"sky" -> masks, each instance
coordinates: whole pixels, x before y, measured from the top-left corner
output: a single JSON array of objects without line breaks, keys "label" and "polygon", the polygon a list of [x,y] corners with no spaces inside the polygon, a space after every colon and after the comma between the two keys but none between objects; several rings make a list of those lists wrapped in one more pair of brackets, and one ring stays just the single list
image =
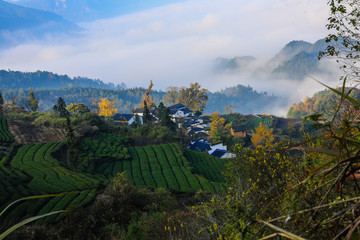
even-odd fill
[{"label": "sky", "polygon": [[[92,22],[82,23],[81,27],[85,29],[80,36],[58,38],[50,35],[46,40],[27,43],[0,52],[0,68],[24,71],[44,70],[71,76],[81,76],[100,79],[105,82],[124,83],[129,87],[147,87],[151,79],[154,83],[154,89],[164,89],[169,86],[186,86],[193,82],[198,82],[204,87],[214,91],[240,84],[249,84],[259,91],[267,91],[276,95],[283,94],[293,95],[294,102],[323,88],[310,81],[290,84],[294,93],[290,93],[288,82],[270,83],[262,79],[255,79],[242,74],[220,75],[213,73],[211,67],[216,57],[231,57],[250,55],[265,63],[292,40],[304,40],[312,43],[328,35],[326,26],[329,10],[325,0],[189,0],[140,11],[108,19],[102,19]],[[309,88],[305,82],[310,82]]]}]

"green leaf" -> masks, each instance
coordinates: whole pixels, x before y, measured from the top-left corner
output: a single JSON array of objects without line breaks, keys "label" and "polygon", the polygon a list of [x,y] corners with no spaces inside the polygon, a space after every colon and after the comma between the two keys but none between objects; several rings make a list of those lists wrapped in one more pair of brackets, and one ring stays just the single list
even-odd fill
[{"label": "green leaf", "polygon": [[[356,105],[360,106],[360,101],[357,100],[336,89],[330,87],[314,78],[315,82],[316,81],[322,85],[328,88],[335,93],[348,100]],[[346,82],[346,79],[343,81]]]},{"label": "green leaf", "polygon": [[42,218],[52,215],[60,213],[65,212],[64,210],[60,210],[60,211],[53,212],[45,214],[38,216],[28,218],[18,223],[11,227],[1,234],[0,235],[0,240],[2,240],[11,233],[17,229],[21,227],[26,224],[36,220]]},{"label": "green leaf", "polygon": [[2,216],[6,210],[10,208],[10,207],[18,202],[26,200],[39,199],[39,198],[54,197],[64,195],[66,194],[64,193],[60,194],[55,194],[41,195],[25,197],[17,200],[13,202],[6,206],[4,210],[0,213],[0,216]]}]

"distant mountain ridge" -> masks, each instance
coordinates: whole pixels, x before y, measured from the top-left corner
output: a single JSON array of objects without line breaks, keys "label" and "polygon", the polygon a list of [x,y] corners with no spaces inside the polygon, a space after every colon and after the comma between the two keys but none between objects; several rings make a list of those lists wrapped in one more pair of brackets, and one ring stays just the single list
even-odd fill
[{"label": "distant mountain ridge", "polygon": [[[117,109],[121,112],[129,112],[139,104],[146,90],[143,88],[126,88],[126,84],[115,85],[111,83],[107,84],[99,80],[95,80],[83,77],[79,77],[71,78],[66,75],[60,75],[45,71],[29,72],[10,71],[0,70],[0,89],[5,99],[8,100],[14,97],[21,99],[28,98],[28,93],[30,88],[34,89],[35,94],[40,102],[39,106],[41,110],[49,110],[56,102],[60,95],[67,103],[76,102],[80,102],[90,106],[94,104],[93,100],[100,100],[100,98],[107,98],[115,102]],[[269,95],[265,92],[258,92],[249,86],[237,85],[237,86],[224,89],[220,91],[212,92],[208,92],[208,103],[205,112],[210,113],[217,111],[224,112],[224,106],[228,106],[233,105],[233,110],[242,114],[265,112],[276,106],[284,105],[284,101],[279,97]],[[158,106],[166,92],[152,90],[150,94]]]},{"label": "distant mountain ridge", "polygon": [[0,0],[0,30],[17,31],[15,30],[27,29],[32,28],[30,29],[38,28],[42,30],[55,31],[76,30],[80,29],[77,25],[66,20],[61,16],[53,13],[35,9],[28,8]]},{"label": "distant mountain ridge", "polygon": [[11,0],[7,0],[22,6],[29,7],[46,11],[52,12],[58,14],[62,16],[66,19],[75,22],[92,21],[101,18],[105,18],[114,17],[125,14],[129,14],[129,13],[150,8],[181,1],[182,0],[138,0],[134,1],[122,0],[16,0],[18,1]]},{"label": "distant mountain ridge", "polygon": [[[308,74],[330,74],[327,70],[321,67],[318,57],[320,51],[325,51],[325,50],[329,44],[324,39],[320,39],[313,44],[305,41],[292,41],[287,44],[273,57],[265,64],[260,63],[256,58],[250,56],[246,56],[230,58],[217,58],[214,62],[213,70],[216,72],[253,72],[253,78],[257,78],[260,72],[266,74],[268,79],[278,79],[301,80],[305,79]],[[257,62],[257,65],[253,64]]]},{"label": "distant mountain ridge", "polygon": [[239,57],[235,57],[230,59],[226,58],[222,58],[220,57],[215,60],[214,66],[214,70],[217,71],[236,70],[243,70],[249,67],[250,64],[255,62],[256,60],[257,59],[252,56],[243,56]]},{"label": "distant mountain ridge", "polygon": [[[277,78],[286,79],[303,80],[307,74],[328,74],[328,72],[320,67],[318,56],[319,56],[319,52],[324,51],[329,44],[330,43],[326,43],[325,39],[321,39],[313,44],[307,42],[301,41],[301,43],[296,42],[291,42],[284,47],[277,56],[284,56],[284,61],[278,66],[273,70],[270,76],[271,79],[279,79]],[[287,54],[288,58],[285,58]]]},{"label": "distant mountain ridge", "polygon": [[66,75],[60,75],[49,72],[44,71],[30,72],[24,72],[7,70],[0,70],[0,89],[30,89],[28,88],[38,89],[42,88],[49,89],[59,89],[59,88],[76,86],[81,87],[87,87],[107,89],[126,89],[126,86],[123,82],[119,85],[115,85],[112,83],[104,83],[103,81],[96,79],[96,80],[84,77],[77,77],[71,78]]}]

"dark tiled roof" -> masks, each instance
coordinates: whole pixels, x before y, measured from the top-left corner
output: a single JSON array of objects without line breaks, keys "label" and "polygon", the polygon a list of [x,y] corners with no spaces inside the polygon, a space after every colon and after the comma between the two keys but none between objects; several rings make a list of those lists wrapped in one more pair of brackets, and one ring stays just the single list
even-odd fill
[{"label": "dark tiled roof", "polygon": [[185,115],[189,113],[193,113],[192,112],[189,108],[185,107],[180,107],[182,108],[176,108],[170,109],[170,113],[173,114],[174,114],[179,111],[180,111],[184,112]]},{"label": "dark tiled roof", "polygon": [[205,132],[197,132],[195,135],[195,137],[201,137],[202,136],[207,137],[210,135]]},{"label": "dark tiled roof", "polygon": [[144,108],[136,108],[133,113],[143,113],[144,112]]},{"label": "dark tiled roof", "polygon": [[176,109],[177,110],[181,108],[187,107],[186,106],[180,103],[177,103],[177,104],[170,106],[169,107],[170,110]]},{"label": "dark tiled roof", "polygon": [[114,120],[117,121],[128,121],[134,116],[131,114],[115,114],[113,117]]},{"label": "dark tiled roof", "polygon": [[186,107],[179,109],[185,113],[183,114],[192,113],[192,111],[188,108]]},{"label": "dark tiled roof", "polygon": [[179,109],[170,109],[170,114],[174,115],[178,110]]},{"label": "dark tiled roof", "polygon": [[201,141],[197,141],[189,147],[188,148],[192,150],[197,150],[203,152],[204,152],[211,149],[210,144],[206,142]]},{"label": "dark tiled roof", "polygon": [[228,151],[219,149],[217,149],[210,155],[214,157],[220,158],[225,155]]}]

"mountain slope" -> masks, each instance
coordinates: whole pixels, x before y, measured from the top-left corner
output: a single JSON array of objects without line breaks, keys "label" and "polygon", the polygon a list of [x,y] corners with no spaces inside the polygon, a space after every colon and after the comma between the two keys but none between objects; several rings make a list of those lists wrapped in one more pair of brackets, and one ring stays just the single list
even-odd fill
[{"label": "mountain slope", "polygon": [[19,1],[12,0],[8,0],[23,6],[28,7],[39,9],[52,12],[60,15],[69,20],[74,22],[89,21],[95,20],[99,18],[105,18],[114,17],[119,15],[128,14],[137,11],[144,10],[150,8],[173,3],[181,1],[179,0],[138,0],[134,1],[118,0],[117,1],[111,0],[75,0],[77,1],[69,0],[17,0]]},{"label": "mountain slope", "polygon": [[124,83],[116,86],[111,83],[107,84],[99,80],[95,80],[83,77],[79,77],[71,78],[66,75],[60,75],[49,72],[44,71],[30,72],[25,72],[0,70],[0,89],[27,89],[31,88],[36,89],[40,88],[53,89],[58,89],[58,88],[75,86],[84,87],[89,87],[107,89],[125,89],[126,87]]},{"label": "mountain slope", "polygon": [[24,29],[36,29],[44,31],[57,31],[55,32],[62,31],[76,30],[80,28],[71,22],[67,21],[62,17],[53,13],[48,12],[40,10],[23,7],[0,0],[0,30],[14,31]]},{"label": "mountain slope", "polygon": [[[270,76],[270,79],[284,79],[303,80],[307,74],[328,74],[328,72],[320,67],[318,57],[320,51],[324,51],[329,44],[330,43],[326,43],[325,39],[321,39],[313,44],[309,44],[305,42],[300,43],[296,43],[292,42],[286,45],[274,58],[276,62],[280,58],[276,56],[293,56],[285,60],[276,67],[273,70]],[[274,63],[271,64],[274,65]]]},{"label": "mountain slope", "polygon": [[294,56],[303,51],[307,51],[308,49],[312,47],[312,44],[308,42],[300,40],[301,41],[296,41],[294,40],[285,45],[280,51],[280,52],[275,55],[267,64],[274,68],[278,66],[284,62],[284,61],[288,61],[292,59]]},{"label": "mountain slope", "polygon": [[239,70],[242,71],[247,69],[250,65],[256,61],[256,58],[255,58],[251,56],[244,56],[240,57],[235,57],[231,59],[225,58],[217,58],[214,63],[214,69],[216,72],[220,72],[229,70],[231,71],[235,70]]}]

